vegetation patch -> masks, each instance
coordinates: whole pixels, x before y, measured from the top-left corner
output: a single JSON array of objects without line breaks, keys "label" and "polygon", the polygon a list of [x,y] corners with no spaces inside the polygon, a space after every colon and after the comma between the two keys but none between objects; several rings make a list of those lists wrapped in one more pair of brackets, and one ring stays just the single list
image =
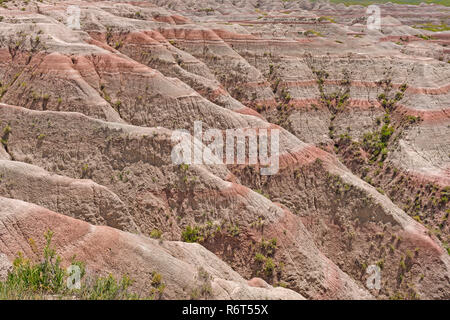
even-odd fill
[{"label": "vegetation patch", "polygon": [[[80,284],[79,288],[69,288],[68,283],[73,283],[71,277],[73,274],[62,267],[62,259],[56,252],[51,243],[54,234],[51,230],[44,234],[46,243],[38,263],[27,258],[19,251],[11,269],[8,273],[6,280],[0,282],[0,300],[33,299],[62,299],[103,300],[153,299],[156,297],[152,291],[149,295],[144,297],[130,291],[130,287],[133,282],[126,274],[119,279],[117,279],[111,274],[105,277],[100,277],[89,279],[84,279],[86,274],[85,263],[77,260],[75,256],[72,258],[71,265],[77,267],[80,272]],[[165,286],[160,275],[156,278],[154,274],[152,282],[161,294]],[[34,241],[30,239],[30,245],[36,254],[37,250]]]}]

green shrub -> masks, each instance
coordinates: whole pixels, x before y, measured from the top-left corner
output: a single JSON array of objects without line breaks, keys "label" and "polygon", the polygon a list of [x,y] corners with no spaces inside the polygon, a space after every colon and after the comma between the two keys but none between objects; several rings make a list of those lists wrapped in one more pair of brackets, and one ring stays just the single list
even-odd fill
[{"label": "green shrub", "polygon": [[161,238],[162,234],[162,231],[161,231],[157,229],[153,229],[150,234],[150,237],[154,239],[158,239]]},{"label": "green shrub", "polygon": [[400,263],[400,267],[402,270],[406,270],[406,264],[404,258],[401,258]]},{"label": "green shrub", "polygon": [[5,146],[7,146],[9,137],[9,135],[12,131],[11,127],[8,123],[5,128],[3,130],[3,134],[0,141]]},{"label": "green shrub", "polygon": [[256,261],[259,262],[264,262],[265,258],[266,259],[264,255],[260,253],[256,253],[255,258]]},{"label": "green shrub", "polygon": [[[83,281],[80,289],[70,289],[66,285],[70,275],[61,265],[62,259],[56,252],[51,243],[54,233],[50,230],[44,234],[46,242],[40,261],[36,263],[26,258],[19,252],[5,281],[0,281],[0,300],[29,299],[46,299],[50,298],[69,299],[89,299],[93,300],[128,299],[136,299],[141,297],[128,291],[132,281],[126,274],[118,282],[111,274],[106,277],[99,277],[91,281]],[[80,280],[83,280],[85,273],[85,263],[80,261],[75,260],[75,256],[71,259],[71,264],[80,267]],[[34,241],[30,239],[30,245],[35,253],[37,253],[35,246]],[[158,287],[164,286],[160,277]]]},{"label": "green shrub", "polygon": [[228,230],[231,236],[235,237],[239,236],[240,232],[240,229],[238,225],[231,225],[233,226],[229,226]]},{"label": "green shrub", "polygon": [[49,231],[45,234],[46,245],[43,250],[43,258],[41,262],[35,264],[30,260],[25,258],[20,251],[13,263],[13,269],[9,273],[5,282],[0,282],[0,298],[24,298],[31,297],[35,295],[50,294],[55,294],[62,293],[65,289],[65,283],[64,283],[66,272],[61,266],[61,258],[57,255],[55,251],[51,246],[51,241],[53,236],[53,232]]},{"label": "green shrub", "polygon": [[384,143],[386,143],[389,139],[393,133],[394,132],[394,128],[388,125],[389,124],[384,124],[381,130],[381,141]]},{"label": "green shrub", "polygon": [[137,295],[129,293],[128,290],[129,286],[132,284],[132,280],[127,276],[123,276],[118,282],[111,273],[108,277],[101,277],[97,278],[93,286],[89,288],[82,288],[82,298],[89,300],[125,300],[136,299],[139,297]]},{"label": "green shrub", "polygon": [[272,240],[266,241],[263,238],[261,241],[261,249],[268,255],[273,255],[277,247],[277,239],[275,238],[270,239]]},{"label": "green shrub", "polygon": [[265,262],[264,269],[264,271],[268,276],[272,274],[275,268],[275,264],[272,259],[273,258],[267,258]]},{"label": "green shrub", "polygon": [[203,241],[203,237],[201,235],[201,231],[196,225],[195,227],[187,226],[185,230],[182,233],[182,241],[191,243]]},{"label": "green shrub", "polygon": [[3,133],[5,135],[9,135],[7,134],[11,133],[12,130],[9,124],[4,128]]},{"label": "green shrub", "polygon": [[155,286],[159,286],[162,282],[162,278],[161,274],[157,273],[158,272],[153,272],[152,275],[152,285]]}]

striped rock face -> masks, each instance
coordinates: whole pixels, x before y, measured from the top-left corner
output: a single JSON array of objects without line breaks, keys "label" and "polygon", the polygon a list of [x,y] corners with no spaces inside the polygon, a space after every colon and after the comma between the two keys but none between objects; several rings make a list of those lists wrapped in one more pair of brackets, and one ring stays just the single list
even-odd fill
[{"label": "striped rock face", "polygon": [[[407,6],[388,3],[370,8],[322,2],[265,0],[207,1],[32,1],[26,3],[2,2],[0,19],[0,279],[6,275],[18,251],[33,259],[44,244],[43,234],[51,228],[56,249],[67,260],[74,255],[85,262],[90,275],[131,275],[135,292],[149,292],[152,272],[161,273],[167,287],[161,297],[184,300],[205,285],[203,275],[208,273],[208,294],[200,297],[218,299],[450,299],[449,219],[450,201],[450,33],[446,31],[450,10],[440,5]],[[183,145],[174,138],[182,133],[187,142],[188,161],[175,162],[174,150]],[[371,285],[371,270],[377,270],[378,286]],[[264,145],[270,152],[270,164],[263,160]],[[227,138],[231,131],[237,140]]]}]

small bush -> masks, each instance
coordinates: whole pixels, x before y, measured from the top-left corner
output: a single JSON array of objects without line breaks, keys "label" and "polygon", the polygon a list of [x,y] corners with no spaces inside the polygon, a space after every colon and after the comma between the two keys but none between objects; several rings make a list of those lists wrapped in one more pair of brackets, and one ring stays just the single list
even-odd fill
[{"label": "small bush", "polygon": [[154,239],[160,239],[162,235],[162,231],[161,231],[157,229],[153,229],[150,234],[150,237]]},{"label": "small bush", "polygon": [[153,272],[152,282],[152,286],[156,286],[156,287],[160,285],[162,282],[162,275],[156,272]]},{"label": "small bush", "polygon": [[233,225],[229,227],[228,230],[231,236],[235,237],[239,236],[240,232],[240,229],[238,225]]},{"label": "small bush", "polygon": [[261,244],[261,248],[268,256],[273,255],[277,247],[277,239],[275,238],[270,239],[272,240],[266,241],[263,239],[262,238]]},{"label": "small bush", "polygon": [[139,297],[137,295],[129,293],[128,290],[129,286],[132,284],[132,280],[127,276],[123,276],[118,282],[111,274],[107,277],[101,277],[97,278],[94,284],[91,288],[85,288],[82,292],[82,298],[90,300],[125,300],[136,299]]},{"label": "small bush", "polygon": [[272,274],[275,268],[275,264],[272,259],[273,258],[267,258],[265,262],[264,269],[264,271],[268,276]]},{"label": "small bush", "polygon": [[264,262],[265,258],[266,259],[264,255],[260,253],[256,253],[255,258],[256,261],[259,262]]},{"label": "small bush", "polygon": [[195,226],[196,227],[187,226],[185,230],[185,231],[182,232],[182,241],[191,243],[198,242],[202,241],[203,239],[202,235],[201,237],[201,232],[199,228]]},{"label": "small bush", "polygon": [[[133,293],[129,292],[129,288],[132,283],[131,279],[125,275],[120,280],[116,280],[112,274],[106,277],[99,277],[90,281],[83,281],[80,289],[70,289],[66,285],[70,275],[61,265],[62,259],[56,252],[51,243],[54,233],[50,230],[44,234],[46,242],[40,261],[36,263],[26,258],[19,252],[5,281],[0,281],[0,300],[29,299],[49,299],[47,298],[70,299],[109,300],[114,299],[136,299],[141,297]],[[72,259],[71,264],[80,267],[80,280],[83,280],[85,273],[85,263],[75,260],[75,255]],[[30,238],[30,245],[33,251],[37,253],[36,245]],[[159,287],[163,286],[161,278],[158,278]]]},{"label": "small bush", "polygon": [[41,262],[35,264],[30,260],[25,258],[20,251],[13,263],[13,270],[9,273],[5,282],[0,282],[0,297],[8,299],[23,298],[30,298],[37,295],[63,293],[65,289],[64,283],[66,272],[61,266],[61,258],[57,255],[55,251],[51,246],[53,232],[49,231],[44,235],[46,241],[46,245],[43,250],[43,258]]}]

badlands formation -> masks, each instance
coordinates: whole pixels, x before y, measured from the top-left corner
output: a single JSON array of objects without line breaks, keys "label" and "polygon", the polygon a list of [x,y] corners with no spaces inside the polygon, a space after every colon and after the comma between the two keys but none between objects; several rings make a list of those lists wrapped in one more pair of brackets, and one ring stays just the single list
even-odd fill
[{"label": "badlands formation", "polygon": [[[329,3],[325,1],[229,0],[68,1],[2,1],[0,12],[0,277],[6,275],[19,251],[31,259],[39,260],[34,246],[43,249],[45,231],[54,231],[53,245],[66,264],[74,254],[86,264],[87,275],[129,275],[133,280],[132,289],[142,294],[152,288],[152,272],[160,273],[165,286],[160,299],[450,299],[449,213],[450,209],[450,32],[430,30],[429,26],[446,26],[450,16],[450,8],[437,4],[403,5],[388,3],[380,4],[381,28],[368,29],[366,7]],[[258,164],[174,164],[171,155],[175,143],[171,137],[174,130],[192,130],[195,121],[202,121],[204,129],[279,129],[279,171],[272,175],[261,175]],[[381,269],[379,288],[367,285],[369,265]]]}]

